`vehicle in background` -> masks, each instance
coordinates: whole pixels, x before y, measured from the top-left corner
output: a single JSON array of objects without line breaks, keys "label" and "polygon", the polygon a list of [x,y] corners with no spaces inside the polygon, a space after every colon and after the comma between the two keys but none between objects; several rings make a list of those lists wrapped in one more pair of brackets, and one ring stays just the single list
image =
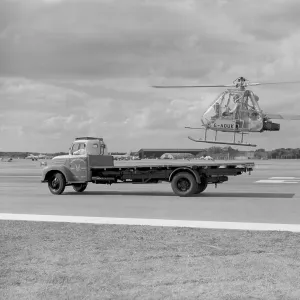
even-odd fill
[{"label": "vehicle in background", "polygon": [[210,156],[206,156],[205,155],[204,160],[215,160]]},{"label": "vehicle in background", "polygon": [[128,151],[126,154],[122,155],[115,155],[117,154],[112,155],[113,159],[116,160],[130,160],[131,156],[131,151]]},{"label": "vehicle in background", "polygon": [[130,157],[132,158],[130,159],[135,160],[141,160],[141,158],[137,155],[135,155]]},{"label": "vehicle in background", "polygon": [[5,162],[9,162],[13,161],[13,158],[12,157],[6,158],[8,157],[2,157],[1,156],[0,161]]},{"label": "vehicle in background", "polygon": [[31,154],[30,154],[26,157],[24,158],[27,159],[31,159],[33,161],[37,161],[39,159],[45,159],[47,158],[46,155],[42,154],[37,155]]},{"label": "vehicle in background", "polygon": [[33,161],[37,160],[38,158],[39,157],[32,154],[30,154],[26,157],[24,158],[27,159],[31,159]]}]

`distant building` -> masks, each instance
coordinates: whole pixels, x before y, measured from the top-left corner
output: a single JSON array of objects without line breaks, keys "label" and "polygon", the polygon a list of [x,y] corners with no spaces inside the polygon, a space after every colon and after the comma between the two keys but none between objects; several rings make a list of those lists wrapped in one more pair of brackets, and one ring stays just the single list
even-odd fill
[{"label": "distant building", "polygon": [[159,158],[164,159],[190,159],[196,157],[193,154],[189,153],[166,153],[164,154]]}]

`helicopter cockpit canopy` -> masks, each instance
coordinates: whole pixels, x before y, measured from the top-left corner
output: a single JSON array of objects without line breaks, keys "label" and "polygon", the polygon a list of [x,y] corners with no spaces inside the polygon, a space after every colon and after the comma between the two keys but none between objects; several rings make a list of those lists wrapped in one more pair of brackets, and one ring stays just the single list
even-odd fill
[{"label": "helicopter cockpit canopy", "polygon": [[227,90],[220,94],[203,115],[201,120],[204,126],[209,127],[214,130],[227,131],[259,131],[263,126],[263,117],[262,112],[257,102],[258,98],[251,90]]}]

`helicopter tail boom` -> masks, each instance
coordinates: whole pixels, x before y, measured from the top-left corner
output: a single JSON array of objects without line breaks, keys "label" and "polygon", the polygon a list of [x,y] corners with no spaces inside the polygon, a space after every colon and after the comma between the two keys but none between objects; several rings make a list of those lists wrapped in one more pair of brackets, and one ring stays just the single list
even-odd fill
[{"label": "helicopter tail boom", "polygon": [[300,120],[300,115],[292,115],[276,114],[271,114],[268,113],[264,115],[269,119],[275,119],[292,120]]}]

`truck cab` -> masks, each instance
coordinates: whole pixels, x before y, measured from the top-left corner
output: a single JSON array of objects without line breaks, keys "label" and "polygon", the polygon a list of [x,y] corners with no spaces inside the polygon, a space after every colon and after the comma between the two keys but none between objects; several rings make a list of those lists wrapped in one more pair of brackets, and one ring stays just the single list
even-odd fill
[{"label": "truck cab", "polygon": [[75,188],[79,186],[83,186],[86,182],[90,181],[92,175],[89,166],[114,166],[113,156],[108,155],[108,150],[103,138],[93,137],[79,137],[74,140],[69,149],[68,155],[57,156],[52,159],[50,164],[43,169],[42,178],[42,182],[51,182],[53,178],[53,187],[55,187],[56,182],[55,180],[57,173],[61,173],[65,180],[67,185],[71,185]]},{"label": "truck cab", "polygon": [[80,137],[75,139],[75,140],[72,144],[69,149],[69,155],[80,155],[80,150],[84,150],[81,152],[85,152],[86,155],[108,155],[107,147],[103,140],[103,138],[85,137]]}]

